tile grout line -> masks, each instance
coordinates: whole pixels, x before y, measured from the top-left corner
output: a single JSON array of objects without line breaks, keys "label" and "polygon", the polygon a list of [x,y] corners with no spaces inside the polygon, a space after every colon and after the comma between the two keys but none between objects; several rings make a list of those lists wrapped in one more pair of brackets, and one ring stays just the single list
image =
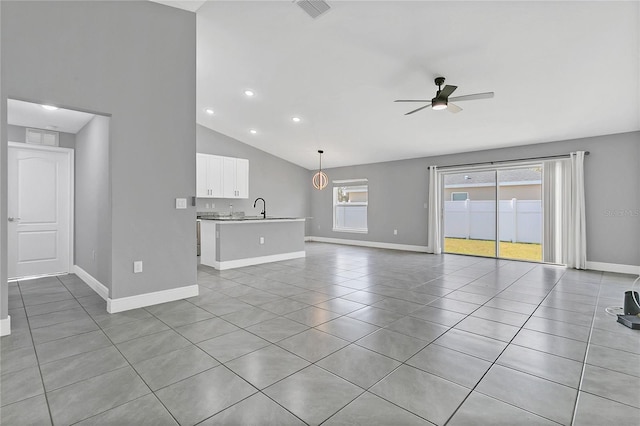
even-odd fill
[{"label": "tile grout line", "polygon": [[[86,309],[86,307],[80,303],[76,296],[70,292],[83,309],[96,325],[101,333],[108,339],[111,344],[118,352],[126,362],[129,368],[131,368],[138,378],[142,381],[149,391],[149,394],[139,396],[139,397],[107,409],[103,411],[93,414],[88,417],[79,420],[74,423],[77,423],[104,413],[150,394],[153,394],[156,399],[161,403],[177,424],[179,423],[168,409],[151,389],[145,380],[141,377],[137,371],[109,336],[105,333],[103,329]],[[69,386],[107,374],[111,372],[126,368],[127,366],[107,372],[70,384]],[[88,353],[87,351],[82,353]]]},{"label": "tile grout line", "polygon": [[[38,370],[42,386],[43,395],[46,403],[50,421],[53,426],[54,423],[53,418],[45,385],[38,353],[36,349],[35,341],[34,340],[28,313],[24,304],[24,299],[22,295],[22,290],[20,286],[20,282],[18,281],[18,287],[23,304],[25,307],[25,318],[27,322],[35,356]],[[56,275],[56,279],[66,288],[60,279]]]},{"label": "tile grout line", "polygon": [[[526,323],[525,321],[518,331],[491,364],[491,365],[485,372],[464,399],[443,425],[445,426],[449,423],[464,404],[472,393],[476,390],[477,387],[488,373],[494,366],[499,358],[506,350],[523,328]],[[566,272],[566,270],[556,281],[554,285],[550,290],[542,301],[536,306],[536,311],[541,306],[544,301],[557,285]],[[547,419],[547,418],[539,414],[531,412],[521,407],[516,406],[510,403],[493,397],[489,395],[486,395],[497,400],[527,412],[529,412],[537,416]],[[535,310],[528,317],[527,322],[532,317]],[[511,286],[512,284],[497,294],[499,294]],[[481,392],[481,394],[485,395]]]},{"label": "tile grout line", "polygon": [[585,375],[587,363],[587,359],[591,343],[591,340],[595,324],[598,307],[597,301],[600,297],[600,293],[602,290],[602,276],[601,276],[599,292],[598,293],[598,298],[594,307],[593,315],[590,330],[585,354],[582,366],[581,374],[579,383],[577,391],[577,396],[573,411],[572,413],[571,426],[574,426],[578,408],[578,404],[582,390],[583,383]]}]

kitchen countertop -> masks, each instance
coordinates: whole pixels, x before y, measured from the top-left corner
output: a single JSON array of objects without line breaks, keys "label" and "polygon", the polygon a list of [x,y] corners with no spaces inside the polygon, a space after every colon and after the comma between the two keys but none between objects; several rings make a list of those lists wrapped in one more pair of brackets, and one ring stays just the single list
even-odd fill
[{"label": "kitchen countertop", "polygon": [[260,223],[271,222],[294,221],[305,221],[305,218],[285,217],[268,217],[265,219],[261,217],[256,217],[246,216],[243,218],[224,218],[208,217],[205,216],[197,218],[201,220],[213,221],[226,224],[227,223],[231,224],[246,223]]}]

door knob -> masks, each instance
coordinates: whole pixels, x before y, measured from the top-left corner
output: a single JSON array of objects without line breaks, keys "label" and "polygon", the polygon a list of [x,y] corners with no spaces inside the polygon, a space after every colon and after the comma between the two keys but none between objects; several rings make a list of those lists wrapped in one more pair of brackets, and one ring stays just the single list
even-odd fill
[{"label": "door knob", "polygon": [[8,221],[10,222],[19,221],[20,219],[21,218],[8,217]]}]

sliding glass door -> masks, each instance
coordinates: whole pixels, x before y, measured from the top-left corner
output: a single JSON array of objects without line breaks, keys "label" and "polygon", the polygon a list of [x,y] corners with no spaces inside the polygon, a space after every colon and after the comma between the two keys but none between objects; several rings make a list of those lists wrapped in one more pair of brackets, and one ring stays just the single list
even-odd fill
[{"label": "sliding glass door", "polygon": [[497,170],[499,203],[498,214],[498,227],[499,251],[498,258],[513,259],[542,262],[542,229],[543,223],[542,200],[542,165],[535,165],[530,167],[506,168]]},{"label": "sliding glass door", "polygon": [[445,174],[443,179],[444,225],[444,252],[489,257],[497,257],[496,236],[496,225],[497,175],[495,169],[485,171],[467,171],[460,173]]},{"label": "sliding glass door", "polygon": [[460,170],[443,174],[443,202],[444,252],[488,257],[534,261],[542,261],[542,227],[543,223],[542,202],[542,165],[535,164],[526,166]]}]

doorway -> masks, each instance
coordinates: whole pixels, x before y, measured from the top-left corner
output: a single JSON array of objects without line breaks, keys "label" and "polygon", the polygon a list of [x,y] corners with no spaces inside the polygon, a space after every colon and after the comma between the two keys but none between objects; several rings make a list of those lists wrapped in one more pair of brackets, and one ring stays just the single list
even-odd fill
[{"label": "doorway", "polygon": [[488,257],[543,262],[543,236],[542,175],[543,167],[541,163],[516,166],[461,170],[444,173],[442,181],[444,236],[443,252]]},{"label": "doorway", "polygon": [[13,279],[41,275],[69,273],[71,268],[73,241],[72,235],[73,229],[73,150],[66,148],[38,146],[10,142],[8,148],[8,230],[8,278]]}]

